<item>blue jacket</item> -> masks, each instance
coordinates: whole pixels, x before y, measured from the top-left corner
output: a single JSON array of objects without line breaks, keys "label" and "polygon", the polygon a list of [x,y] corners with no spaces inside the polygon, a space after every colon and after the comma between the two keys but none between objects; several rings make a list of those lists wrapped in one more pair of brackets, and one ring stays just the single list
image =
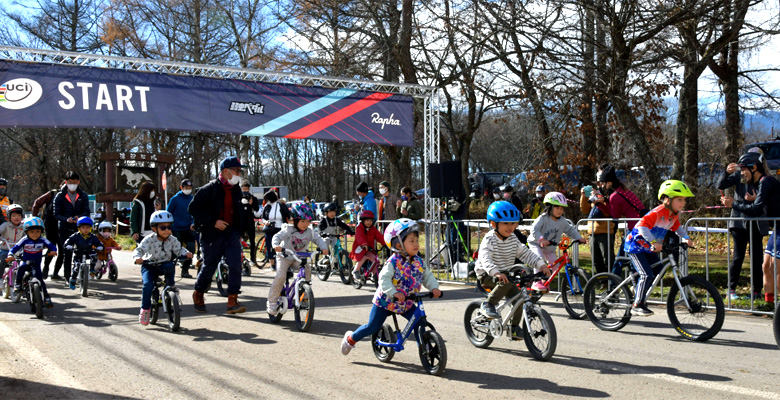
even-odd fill
[{"label": "blue jacket", "polygon": [[56,195],[54,202],[54,215],[58,222],[59,231],[77,231],[76,223],[67,222],[68,218],[73,217],[77,219],[82,216],[89,216],[91,212],[87,193],[79,187],[74,195],[76,198],[75,203],[71,202],[70,194],[66,186]]},{"label": "blue jacket", "polygon": [[79,231],[73,234],[64,242],[64,246],[73,246],[73,249],[75,256],[80,256],[84,254],[89,255],[95,254],[99,251],[105,250],[101,241],[95,235],[91,233],[85,238]]},{"label": "blue jacket", "polygon": [[375,217],[373,221],[376,221],[378,217],[377,203],[375,199],[374,192],[369,190],[366,196],[361,199],[362,209],[365,210],[369,210],[373,212]]},{"label": "blue jacket", "polygon": [[189,213],[188,208],[194,197],[192,194],[186,196],[181,190],[170,199],[167,209],[173,216],[174,220],[172,227],[174,231],[188,231],[193,223],[193,218]]},{"label": "blue jacket", "polygon": [[50,251],[55,252],[57,251],[57,246],[45,238],[41,237],[34,241],[26,236],[11,248],[10,254],[15,254],[23,249],[21,260],[28,261],[34,263],[40,263],[41,258]]}]

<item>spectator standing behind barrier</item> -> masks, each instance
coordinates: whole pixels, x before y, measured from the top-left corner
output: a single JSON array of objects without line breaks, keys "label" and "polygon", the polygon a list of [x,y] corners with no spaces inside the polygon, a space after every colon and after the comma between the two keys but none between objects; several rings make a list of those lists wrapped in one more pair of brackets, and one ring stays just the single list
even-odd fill
[{"label": "spectator standing behind barrier", "polygon": [[143,182],[140,187],[139,190],[133,200],[130,217],[130,228],[132,237],[138,244],[145,237],[153,233],[149,221],[152,214],[155,210],[155,203],[156,195],[155,191],[156,187],[152,182]]},{"label": "spectator standing behind barrier", "polygon": [[189,206],[189,211],[193,218],[196,229],[201,235],[200,243],[203,255],[203,266],[198,273],[193,294],[193,301],[196,312],[206,313],[204,294],[211,283],[219,262],[223,256],[228,266],[228,301],[226,309],[227,314],[243,313],[247,309],[237,300],[241,285],[241,261],[242,247],[240,241],[242,226],[241,204],[242,194],[239,186],[243,166],[237,157],[227,157],[221,161],[219,168],[220,172],[218,178],[210,182],[198,190]]},{"label": "spectator standing behind barrier", "polygon": [[[53,201],[59,191],[65,186],[66,182],[64,180],[59,189],[53,189],[38,197],[34,202],[31,208],[32,217],[42,217],[46,238],[52,243],[59,244],[59,239],[57,225],[57,221],[54,215],[53,208]],[[46,254],[44,266],[42,272],[42,279],[47,279],[49,271],[49,267],[51,262],[54,257]],[[55,268],[59,269],[62,264],[62,256],[60,251],[55,262]]]},{"label": "spectator standing behind barrier", "polygon": [[378,219],[381,220],[395,221],[398,217],[396,206],[400,198],[392,192],[390,185],[388,181],[382,181],[379,185],[379,192],[381,196],[378,205]]},{"label": "spectator standing behind barrier", "polygon": [[248,181],[243,181],[241,185],[242,195],[241,205],[242,207],[242,215],[243,233],[248,238],[250,246],[250,259],[253,264],[256,265],[256,255],[257,247],[255,239],[255,230],[254,216],[259,211],[260,203],[250,192],[250,185]]},{"label": "spectator standing behind barrier", "polygon": [[[780,184],[774,177],[766,175],[765,162],[762,154],[749,152],[740,157],[738,165],[741,169],[741,175],[745,183],[755,185],[757,189],[756,196],[752,203],[744,201],[736,201],[731,197],[721,196],[721,201],[724,206],[733,208],[749,217],[760,217],[765,213],[768,218],[780,218]],[[777,231],[780,224],[772,223],[771,227],[773,231],[766,248],[763,263],[765,299],[769,306],[774,305],[775,279],[775,267],[780,256],[780,236]]]},{"label": "spectator standing behind barrier", "polygon": [[535,220],[541,214],[544,207],[543,200],[546,194],[546,188],[542,185],[538,185],[535,190],[535,196],[530,202],[523,212],[528,217]]},{"label": "spectator standing behind barrier", "polygon": [[[76,221],[81,217],[89,217],[91,212],[87,193],[79,187],[80,179],[79,175],[73,171],[69,171],[65,174],[66,184],[55,197],[54,202],[54,215],[58,223],[58,234],[60,242],[58,246],[63,257],[64,279],[70,280],[72,256],[73,251],[65,249],[64,242],[73,234],[77,231]],[[58,279],[59,266],[55,264],[52,278]]]},{"label": "spectator standing behind barrier", "polygon": [[270,190],[264,194],[264,199],[265,205],[262,211],[258,217],[262,219],[264,224],[263,232],[265,236],[266,258],[270,263],[272,270],[276,270],[275,259],[275,250],[271,244],[274,236],[281,231],[281,225],[290,221],[291,215],[287,206],[279,201],[278,193],[274,190]]},{"label": "spectator standing behind barrier", "polygon": [[501,187],[502,196],[503,200],[510,202],[519,210],[523,210],[522,200],[517,194],[512,185],[506,184]]},{"label": "spectator standing behind barrier", "polygon": [[398,215],[402,218],[408,218],[416,221],[424,218],[424,212],[422,204],[417,198],[414,192],[408,187],[401,188],[401,204],[398,206],[397,211]]},{"label": "spectator standing behind barrier", "polygon": [[7,196],[7,189],[8,181],[4,178],[0,178],[0,207],[2,210],[2,219],[0,223],[6,222],[7,210],[8,206],[14,203],[12,199]]},{"label": "spectator standing behind barrier", "polygon": [[[593,268],[592,274],[607,272],[609,263],[615,259],[614,252],[614,236],[617,226],[614,222],[602,221],[592,221],[587,223],[587,232],[590,236],[590,248]],[[580,203],[580,211],[590,219],[610,218],[611,217],[592,203],[598,198],[599,193],[590,186],[586,186],[581,189]]]},{"label": "spectator standing behind barrier", "polygon": [[[173,215],[172,233],[177,239],[190,253],[195,254],[196,245],[196,241],[192,215],[189,214],[188,208],[194,197],[192,194],[192,181],[189,179],[183,179],[180,186],[180,191],[175,194],[170,200],[166,210]],[[192,263],[192,258],[186,258],[181,265],[181,278],[190,278],[193,276],[189,273]]]},{"label": "spectator standing behind barrier", "polygon": [[[609,215],[613,218],[640,218],[649,212],[636,195],[625,187],[622,182],[618,179],[614,169],[610,164],[606,163],[599,166],[596,180],[603,197],[593,202],[605,215]],[[622,276],[622,263],[614,263],[612,273]],[[618,256],[625,256],[624,248],[625,238],[624,236],[619,248]],[[627,233],[632,230],[638,221],[627,221]]]},{"label": "spectator standing behind barrier", "polygon": [[[768,234],[768,223],[764,221],[757,222],[729,221],[728,229],[734,240],[734,247],[733,256],[729,268],[729,296],[731,300],[737,300],[736,290],[741,272],[748,244],[750,244],[750,258],[752,262],[752,298],[757,298],[763,287],[763,274],[762,270],[763,254],[763,237]],[[735,192],[734,201],[742,203],[752,203],[756,193],[755,184],[743,182],[741,170],[737,163],[730,163],[719,179],[717,186],[720,191],[733,187]],[[733,207],[730,216],[734,218],[744,218],[749,216]],[[765,211],[761,216],[766,216]]]},{"label": "spectator standing behind barrier", "polygon": [[368,186],[367,182],[360,182],[357,186],[355,190],[360,199],[361,211],[366,210],[371,211],[374,215],[374,223],[376,223],[376,218],[378,211],[374,193]]}]

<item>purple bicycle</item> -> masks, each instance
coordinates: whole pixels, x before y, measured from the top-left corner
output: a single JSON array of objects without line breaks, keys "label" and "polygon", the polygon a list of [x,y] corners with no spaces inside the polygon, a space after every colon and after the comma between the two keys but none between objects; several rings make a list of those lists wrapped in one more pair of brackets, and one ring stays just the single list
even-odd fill
[{"label": "purple bicycle", "polygon": [[[308,259],[320,253],[317,251],[311,253],[303,252],[294,252],[288,249],[284,249],[284,258],[291,259],[300,262],[300,268],[298,274],[294,276],[292,271],[288,269],[285,283],[278,300],[278,312],[276,316],[268,314],[271,321],[277,323],[281,320],[284,314],[291,307],[294,311],[296,325],[299,331],[306,332],[312,326],[315,307],[313,292],[310,282],[305,280],[305,267]],[[289,280],[295,276],[291,284]]]},{"label": "purple bicycle", "polygon": [[96,279],[101,279],[107,273],[109,278],[112,281],[116,281],[118,277],[118,269],[113,259],[111,250],[120,249],[116,247],[106,247],[105,249],[107,253],[107,260],[98,260],[98,266],[96,269]]}]

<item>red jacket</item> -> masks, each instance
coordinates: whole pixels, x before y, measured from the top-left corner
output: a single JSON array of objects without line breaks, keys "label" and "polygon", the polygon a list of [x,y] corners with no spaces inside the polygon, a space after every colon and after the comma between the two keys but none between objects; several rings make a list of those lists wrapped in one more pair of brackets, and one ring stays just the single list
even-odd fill
[{"label": "red jacket", "polygon": [[361,259],[365,253],[365,249],[363,252],[356,254],[355,251],[362,245],[366,245],[371,249],[376,250],[377,246],[376,242],[377,240],[380,244],[384,244],[384,238],[376,227],[372,226],[368,229],[361,223],[355,227],[355,239],[353,243],[352,250],[350,254],[350,258],[355,259]]}]

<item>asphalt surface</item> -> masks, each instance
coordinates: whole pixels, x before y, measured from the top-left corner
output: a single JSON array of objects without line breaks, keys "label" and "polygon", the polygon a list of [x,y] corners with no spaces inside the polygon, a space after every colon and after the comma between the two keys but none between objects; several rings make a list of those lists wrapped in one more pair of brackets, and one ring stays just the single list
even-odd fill
[{"label": "asphalt surface", "polygon": [[428,317],[446,341],[448,360],[446,370],[441,377],[429,376],[421,367],[415,342],[411,342],[388,364],[379,363],[366,340],[345,357],[339,351],[343,333],[367,322],[374,288],[353,289],[332,276],[326,283],[313,278],[316,306],[314,324],[309,333],[297,332],[291,311],[277,325],[270,322],[264,308],[272,273],[266,269],[244,278],[240,300],[249,308],[245,314],[225,315],[226,300],[213,291],[206,295],[208,314],[195,314],[191,298],[194,279],[181,279],[176,282],[184,297],[182,331],[174,333],[161,323],[144,327],[138,323],[141,289],[140,268],[131,264],[130,252],[124,251],[115,255],[120,270],[118,282],[93,281],[87,299],[65,287],[62,281],[47,282],[56,308],[44,310],[44,320],[36,319],[27,306],[0,299],[0,393],[2,398],[176,398],[214,399],[233,398],[327,398],[331,399],[402,398],[549,398],[740,398],[780,399],[780,351],[773,338],[771,318],[728,313],[721,333],[706,343],[687,342],[672,329],[663,308],[654,308],[656,315],[645,318],[634,317],[621,332],[602,332],[588,321],[571,320],[551,294],[541,301],[552,316],[558,332],[557,352],[548,363],[533,360],[523,343],[497,338],[488,350],[473,347],[465,337],[462,320],[466,304],[479,297],[470,287],[444,285],[445,298],[425,302]]}]

